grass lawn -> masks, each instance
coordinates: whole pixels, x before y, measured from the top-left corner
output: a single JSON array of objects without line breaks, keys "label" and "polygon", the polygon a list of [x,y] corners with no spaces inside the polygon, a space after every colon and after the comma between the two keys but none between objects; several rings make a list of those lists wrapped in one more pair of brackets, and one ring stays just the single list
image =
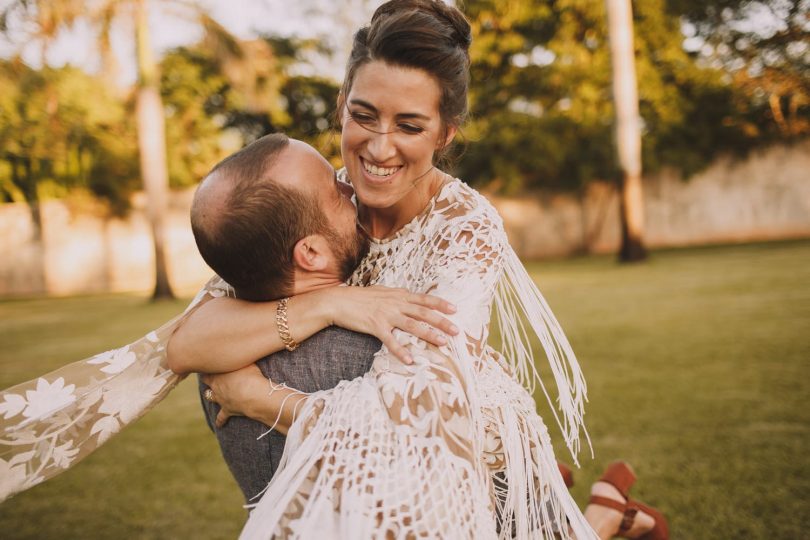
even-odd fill
[{"label": "grass lawn", "polygon": [[[674,539],[808,538],[810,527],[810,295],[810,241],[656,252],[648,263],[623,268],[607,256],[533,264],[529,266],[568,334],[589,381],[588,425],[596,455],[593,461],[584,451],[573,494],[581,504],[587,500],[588,486],[613,458],[630,460],[639,476],[633,494],[668,514]],[[245,515],[238,490],[230,477],[202,417],[193,381],[185,381],[157,408],[75,468],[0,505],[0,537],[5,539],[98,538],[231,538],[237,535]],[[67,363],[133,340],[179,312],[186,302],[150,304],[135,295],[0,301],[0,387],[6,387]]]}]

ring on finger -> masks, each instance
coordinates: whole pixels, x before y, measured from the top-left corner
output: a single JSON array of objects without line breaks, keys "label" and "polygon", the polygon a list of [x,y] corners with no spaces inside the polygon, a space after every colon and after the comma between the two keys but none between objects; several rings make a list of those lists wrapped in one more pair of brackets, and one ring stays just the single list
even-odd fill
[{"label": "ring on finger", "polygon": [[209,402],[214,403],[215,403],[215,398],[213,390],[211,388],[207,388],[204,392],[203,395],[204,399]]}]

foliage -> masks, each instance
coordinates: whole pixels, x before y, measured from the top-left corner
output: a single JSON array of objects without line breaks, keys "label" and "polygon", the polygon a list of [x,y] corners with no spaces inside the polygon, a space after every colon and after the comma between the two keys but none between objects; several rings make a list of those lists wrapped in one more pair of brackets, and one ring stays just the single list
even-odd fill
[{"label": "foliage", "polygon": [[742,97],[737,105],[742,113],[741,121],[746,129],[765,139],[796,139],[810,135],[810,0],[725,0],[709,2],[700,2],[693,0],[670,0],[673,10],[684,15],[684,31],[688,38],[687,43],[701,62],[723,70],[730,75],[732,84],[741,91]]},{"label": "foliage", "polygon": [[[513,193],[529,188],[581,190],[593,179],[612,180],[618,176],[613,140],[610,62],[603,2],[580,0],[523,1],[468,0],[463,6],[473,26],[471,118],[463,131],[466,150],[457,161],[457,173],[468,181]],[[757,145],[796,139],[810,134],[810,46],[807,39],[807,0],[647,0],[633,3],[645,172],[673,165],[689,176],[723,152],[744,152]],[[191,3],[175,2],[204,29],[201,42],[167,52],[161,62],[161,91],[167,114],[167,143],[171,185],[192,186],[222,157],[264,134],[281,130],[311,143],[340,165],[338,135],[332,120],[338,85],[306,64],[317,54],[327,54],[324,41],[272,36],[240,42]],[[56,195],[78,186],[87,187],[122,211],[137,178],[136,140],[131,120],[134,106],[130,95],[114,95],[101,81],[110,79],[109,72],[93,77],[72,68],[35,70],[9,60],[0,68],[0,196],[5,200],[36,200],[38,190]],[[75,0],[62,0],[57,4],[33,0],[17,0],[0,12],[0,31],[8,32],[15,16],[34,20],[35,38],[46,43],[83,15]],[[116,4],[103,0],[92,14],[99,29],[101,50]],[[345,15],[370,9],[371,3],[364,0],[347,5]],[[771,14],[769,25],[751,25],[763,11]],[[311,0],[302,9],[321,5]]]},{"label": "foliage", "polygon": [[[282,38],[268,37],[247,42],[233,41],[224,46],[220,35],[216,43],[209,36],[196,45],[174,49],[165,54],[160,67],[160,87],[166,113],[167,146],[170,182],[173,187],[193,186],[222,158],[266,133],[283,130],[331,154],[338,152],[330,126],[338,85],[324,78],[288,74],[300,61],[300,53],[318,44]],[[105,76],[92,76],[73,67],[35,70],[16,60],[0,62],[0,194],[4,200],[35,201],[43,190],[57,197],[76,187],[84,187],[111,203],[116,214],[126,212],[131,192],[139,187],[137,141],[133,120],[134,100],[129,96],[114,96],[105,82]]]},{"label": "foliage", "polygon": [[133,145],[134,135],[124,103],[109,94],[100,80],[72,67],[36,71],[17,61],[0,61],[0,159],[6,163],[6,187],[2,196],[7,200],[13,200],[21,194],[24,200],[37,201],[41,191],[50,189],[52,195],[57,195],[72,187],[87,188],[111,202],[114,209],[119,210],[126,207],[127,196],[137,180],[137,164]]},{"label": "foliage", "polygon": [[[613,106],[611,100],[611,73],[604,3],[578,0],[560,0],[535,3],[511,1],[472,0],[465,5],[473,26],[471,122],[467,130],[468,149],[459,166],[463,177],[474,182],[488,183],[508,192],[533,187],[577,190],[593,179],[616,179],[618,171],[613,149]],[[648,172],[666,165],[678,167],[687,175],[706,165],[720,151],[744,151],[761,141],[740,123],[739,90],[728,82],[722,69],[699,65],[684,48],[679,18],[663,0],[634,2],[635,41],[640,108],[643,124],[643,163]]]},{"label": "foliage", "polygon": [[161,92],[166,111],[167,146],[170,182],[175,187],[193,185],[201,179],[212,165],[224,157],[227,151],[235,148],[223,148],[223,127],[226,122],[224,115],[227,97],[228,83],[216,63],[199,49],[182,47],[167,53],[161,64]]},{"label": "foliage", "polygon": [[311,39],[289,38],[277,36],[268,36],[264,38],[272,48],[279,62],[284,75],[284,83],[280,86],[281,98],[286,107],[287,119],[282,128],[291,137],[303,140],[314,146],[337,167],[343,166],[340,151],[338,127],[335,121],[335,106],[339,89],[337,82],[316,72],[306,74],[302,68],[308,66],[312,57],[328,55],[330,51],[323,38]]},{"label": "foliage", "polygon": [[337,149],[328,147],[332,113],[338,90],[336,83],[324,78],[292,73],[300,62],[302,52],[318,46],[316,42],[269,36],[251,41],[235,42],[227,49],[210,46],[206,41],[190,47],[182,47],[166,53],[161,65],[161,91],[168,111],[167,124],[171,178],[174,186],[191,185],[203,177],[213,164],[237,149],[270,132],[284,131],[292,137],[307,141],[328,153]]},{"label": "foliage", "polygon": [[[614,112],[605,2],[578,0],[550,0],[543,2],[472,0],[466,9],[473,26],[471,111],[468,151],[459,164],[461,177],[510,194],[530,188],[565,189],[583,193],[588,181],[620,179],[614,147]],[[774,123],[758,112],[756,92],[749,92],[739,76],[732,76],[729,63],[709,64],[684,47],[683,20],[678,10],[689,11],[686,3],[649,0],[633,3],[633,24],[639,107],[642,125],[642,164],[647,174],[669,165],[687,177],[710,163],[719,153],[740,153],[769,142],[789,139],[799,133],[802,100],[791,99],[792,119],[779,121],[780,100],[772,90],[770,104],[777,122],[788,127],[775,137],[767,128]],[[627,197],[622,198],[622,260],[635,259],[629,255],[641,249],[641,230],[630,232],[628,216],[640,215],[640,199],[635,213]],[[761,55],[763,65],[784,67],[777,53]],[[787,11],[778,15],[795,26],[798,14]],[[798,43],[784,41],[773,46],[790,52]]]}]

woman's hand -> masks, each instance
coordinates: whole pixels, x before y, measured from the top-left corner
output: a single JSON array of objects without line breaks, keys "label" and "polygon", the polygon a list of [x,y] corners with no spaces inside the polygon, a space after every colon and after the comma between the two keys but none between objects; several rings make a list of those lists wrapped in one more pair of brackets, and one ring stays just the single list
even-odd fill
[{"label": "woman's hand", "polygon": [[382,286],[358,287],[347,286],[322,289],[317,292],[325,296],[324,301],[329,303],[330,322],[335,325],[358,332],[375,336],[387,347],[389,351],[405,363],[410,364],[413,360],[407,349],[397,342],[392,333],[393,329],[397,328],[436,346],[444,346],[447,342],[447,335],[458,335],[458,328],[441,314],[454,314],[456,310],[454,305],[436,296],[412,293],[402,288],[391,288]]},{"label": "woman's hand", "polygon": [[221,408],[215,421],[216,428],[222,428],[231,416],[246,416],[265,424],[270,428],[285,434],[295,419],[295,413],[303,407],[308,395],[282,385],[275,385],[265,377],[255,363],[244,368],[228,373],[203,375],[202,380],[212,391],[211,401],[218,403]]},{"label": "woman's hand", "polygon": [[215,424],[219,428],[223,426],[231,416],[248,416],[253,417],[258,406],[267,396],[269,391],[268,380],[254,363],[244,368],[235,371],[219,374],[207,374],[202,376],[202,380],[213,392],[213,401],[219,404],[221,408],[217,416]]}]

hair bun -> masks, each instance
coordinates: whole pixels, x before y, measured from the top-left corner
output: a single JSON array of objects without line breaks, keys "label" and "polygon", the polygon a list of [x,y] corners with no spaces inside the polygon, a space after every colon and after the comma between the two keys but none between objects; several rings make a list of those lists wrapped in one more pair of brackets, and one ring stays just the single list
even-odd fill
[{"label": "hair bun", "polygon": [[429,14],[440,20],[452,30],[451,38],[466,52],[469,48],[472,41],[471,28],[469,23],[463,13],[455,7],[447,4],[440,0],[391,0],[378,7],[372,18],[372,23],[381,17],[409,11],[416,11]]}]

